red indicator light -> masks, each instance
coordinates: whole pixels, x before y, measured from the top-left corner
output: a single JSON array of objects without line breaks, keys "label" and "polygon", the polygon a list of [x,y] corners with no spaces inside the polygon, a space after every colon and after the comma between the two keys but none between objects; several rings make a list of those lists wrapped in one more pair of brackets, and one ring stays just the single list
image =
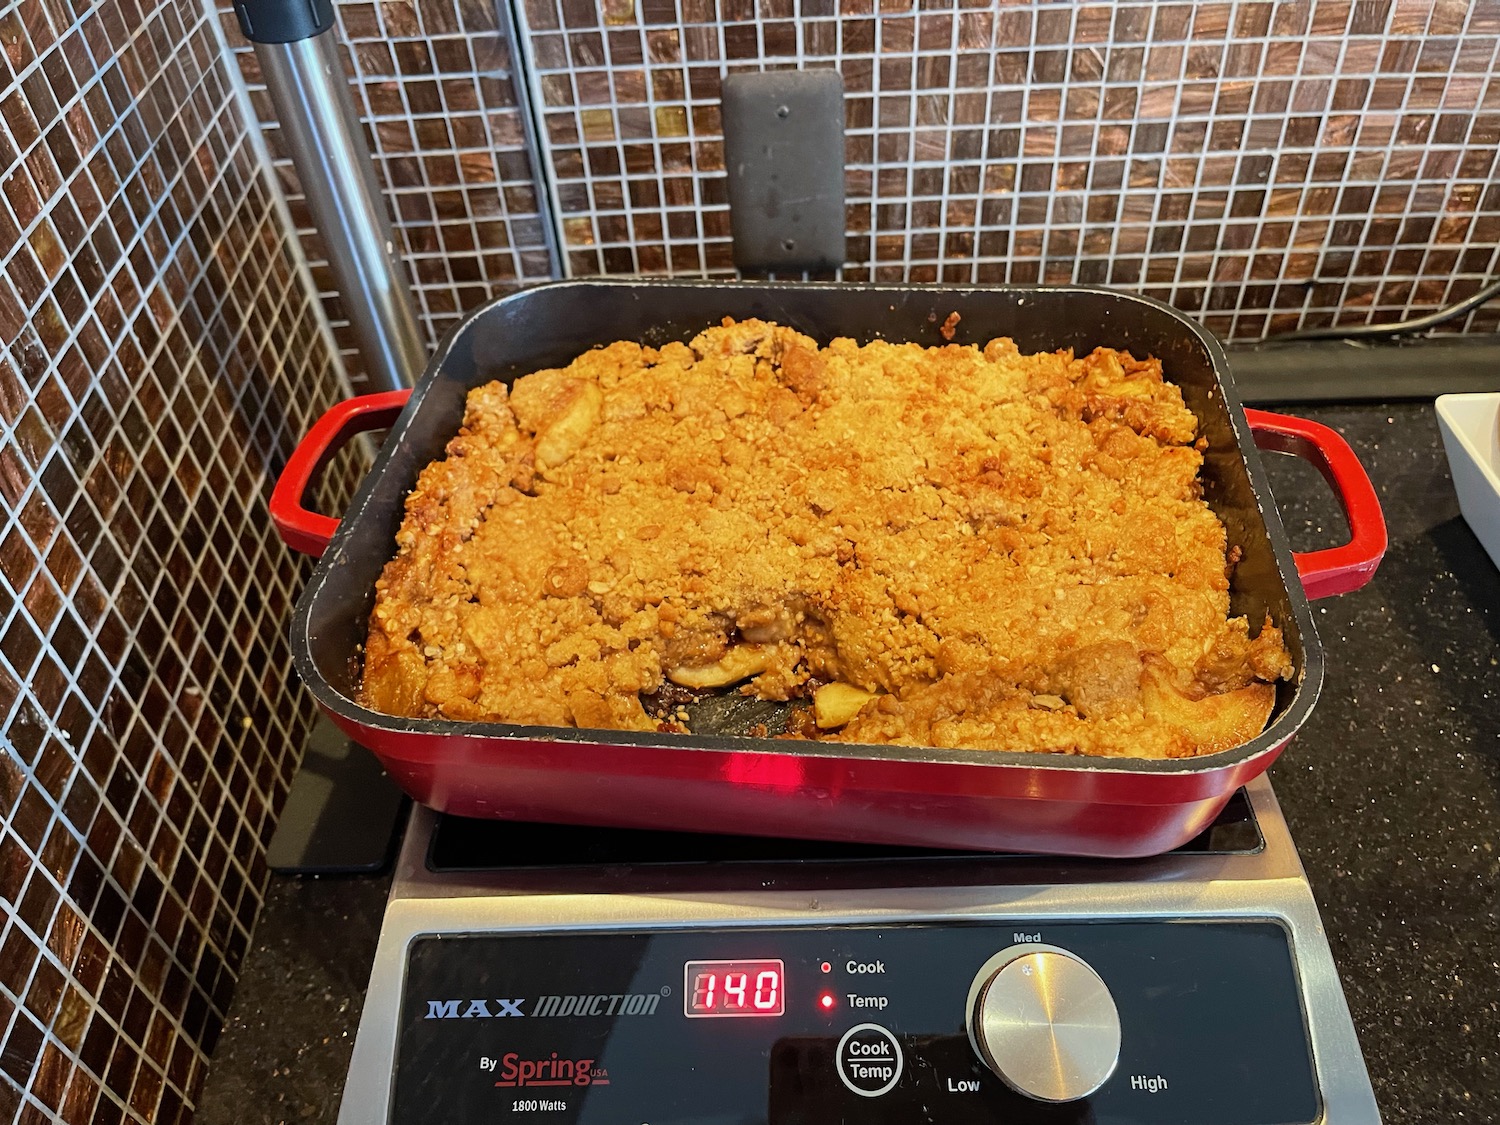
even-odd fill
[{"label": "red indicator light", "polygon": [[827,974],[831,972],[832,967],[830,963],[825,961],[820,964],[820,969],[822,973]]},{"label": "red indicator light", "polygon": [[834,995],[827,992],[820,994],[819,1001],[820,1007],[825,1011],[831,1011],[836,1003]]}]

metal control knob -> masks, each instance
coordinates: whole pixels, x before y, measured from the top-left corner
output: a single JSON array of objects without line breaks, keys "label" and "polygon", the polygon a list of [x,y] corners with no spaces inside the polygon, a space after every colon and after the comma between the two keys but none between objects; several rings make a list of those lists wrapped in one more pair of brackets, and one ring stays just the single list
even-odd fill
[{"label": "metal control knob", "polygon": [[1089,965],[1067,951],[1043,945],[1015,946],[988,960],[976,977],[969,993],[969,1032],[972,1045],[984,1062],[1012,1089],[1035,1100],[1055,1103],[1073,1101],[1093,1093],[1109,1078],[1117,1065],[1121,1041],[1118,1011],[1105,983]]}]

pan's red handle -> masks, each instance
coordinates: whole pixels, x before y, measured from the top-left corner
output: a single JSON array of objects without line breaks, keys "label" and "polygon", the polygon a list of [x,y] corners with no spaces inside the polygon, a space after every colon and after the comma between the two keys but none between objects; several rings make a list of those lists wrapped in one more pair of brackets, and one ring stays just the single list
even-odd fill
[{"label": "pan's red handle", "polygon": [[1246,409],[1245,414],[1259,448],[1300,456],[1317,467],[1333,489],[1342,506],[1351,532],[1350,542],[1336,548],[1294,554],[1302,584],[1309,599],[1346,593],[1363,587],[1373,576],[1387,548],[1387,532],[1378,496],[1362,464],[1343,437],[1329,427],[1313,421],[1255,409]]},{"label": "pan's red handle", "polygon": [[349,438],[359,432],[387,428],[396,420],[411,394],[410,388],[351,398],[336,404],[321,416],[292,454],[274,486],[269,506],[272,519],[283,541],[293,549],[317,557],[323,554],[339,524],[339,519],[303,508],[303,498],[311,482]]}]

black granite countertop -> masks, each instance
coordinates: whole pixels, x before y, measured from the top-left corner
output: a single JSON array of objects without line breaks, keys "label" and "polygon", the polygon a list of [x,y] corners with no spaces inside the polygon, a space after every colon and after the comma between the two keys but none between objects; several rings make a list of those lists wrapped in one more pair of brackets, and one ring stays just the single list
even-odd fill
[{"label": "black granite countertop", "polygon": [[[1500,576],[1459,516],[1431,404],[1298,407],[1297,411],[1340,429],[1359,453],[1381,493],[1391,544],[1378,576],[1364,591],[1314,604],[1330,671],[1322,698],[1302,732],[1272,770],[1273,780],[1317,896],[1385,1121],[1390,1125],[1500,1122],[1500,641]],[[215,1051],[197,1117],[200,1125],[334,1121],[388,882],[380,877],[313,880],[273,878],[227,1027]],[[1286,458],[1271,458],[1271,479],[1295,548],[1310,549],[1339,542],[1343,519],[1316,472]]]}]

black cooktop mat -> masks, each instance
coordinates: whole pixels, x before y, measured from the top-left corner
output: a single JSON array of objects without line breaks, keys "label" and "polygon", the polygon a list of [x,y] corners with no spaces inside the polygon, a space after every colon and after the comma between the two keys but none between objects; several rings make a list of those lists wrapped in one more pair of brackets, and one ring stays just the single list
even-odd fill
[{"label": "black cooktop mat", "polygon": [[[980,852],[762,837],[586,827],[441,816],[427,856],[429,869],[438,872],[615,865],[654,866],[714,863],[809,863],[1013,857]],[[1212,825],[1176,851],[1205,854],[1245,853],[1261,849],[1262,839],[1244,790],[1238,790]]]}]

